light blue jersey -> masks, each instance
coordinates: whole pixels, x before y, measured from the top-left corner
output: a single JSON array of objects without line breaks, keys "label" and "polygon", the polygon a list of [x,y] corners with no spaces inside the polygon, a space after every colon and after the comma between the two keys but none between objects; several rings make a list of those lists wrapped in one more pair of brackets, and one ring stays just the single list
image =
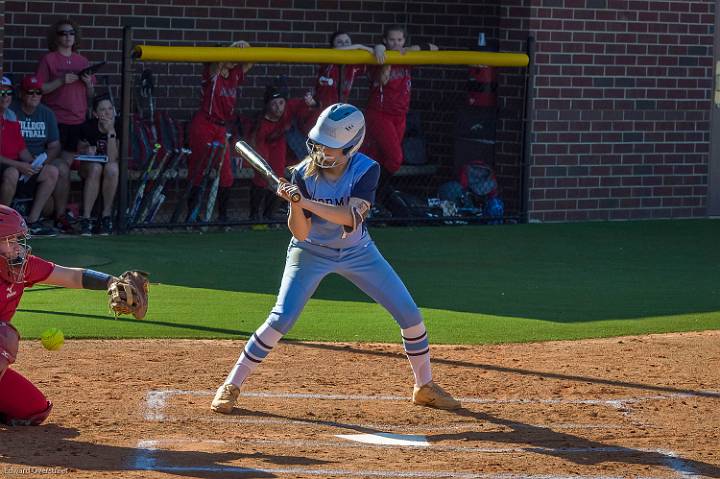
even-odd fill
[{"label": "light blue jersey", "polygon": [[[276,303],[267,320],[267,324],[284,335],[291,329],[305,305],[325,276],[335,273],[345,277],[389,311],[402,328],[412,327],[422,322],[420,311],[403,283],[391,266],[382,256],[371,239],[364,222],[343,239],[343,226],[332,223],[306,211],[305,216],[311,219],[312,225],[308,239],[303,241],[293,238],[289,245],[282,282]],[[335,182],[326,180],[320,172],[317,176],[303,178],[308,162],[302,162],[293,174],[292,182],[298,185],[304,197],[336,205],[348,204],[350,197],[357,198],[373,203],[380,172],[380,166],[367,156],[357,153],[352,158],[342,176]]]},{"label": "light blue jersey", "polygon": [[[305,178],[308,158],[295,169],[292,179],[292,183],[297,184],[305,198],[333,205],[348,205],[351,197],[362,199],[372,204],[375,199],[375,194],[380,173],[380,167],[375,161],[360,153],[356,153],[350,160],[342,176],[335,181],[328,181],[321,173]],[[310,212],[305,211],[306,217],[311,218],[312,226],[306,242],[315,245],[338,249],[342,249],[365,244],[371,240],[364,222],[359,227],[343,238],[343,226],[328,221]]]}]

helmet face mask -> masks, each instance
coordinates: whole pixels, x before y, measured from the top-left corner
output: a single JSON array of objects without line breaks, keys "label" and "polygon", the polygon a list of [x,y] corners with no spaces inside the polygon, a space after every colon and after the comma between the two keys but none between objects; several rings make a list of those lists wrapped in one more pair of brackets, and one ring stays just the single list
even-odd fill
[{"label": "helmet face mask", "polygon": [[326,146],[315,142],[308,138],[306,145],[309,156],[318,168],[326,169],[333,168],[341,164],[340,158],[326,154]]},{"label": "helmet face mask", "polygon": [[[320,115],[315,125],[308,134],[308,139],[306,143],[310,157],[317,167],[326,169],[342,165],[344,160],[352,157],[359,149],[364,139],[365,133],[365,121],[362,112],[353,105],[338,103],[326,108]],[[330,156],[325,153],[327,149],[342,150],[342,155]]]},{"label": "helmet face mask", "polygon": [[24,278],[27,267],[27,260],[31,253],[31,249],[28,243],[30,238],[26,223],[22,216],[15,210],[5,205],[0,205],[0,278],[11,283],[20,283],[24,282]]},{"label": "helmet face mask", "polygon": [[9,236],[0,239],[0,277],[5,280],[12,283],[20,283],[24,282],[24,278],[27,267],[27,260],[32,250],[29,244],[30,235],[26,234],[17,234],[19,235]]}]

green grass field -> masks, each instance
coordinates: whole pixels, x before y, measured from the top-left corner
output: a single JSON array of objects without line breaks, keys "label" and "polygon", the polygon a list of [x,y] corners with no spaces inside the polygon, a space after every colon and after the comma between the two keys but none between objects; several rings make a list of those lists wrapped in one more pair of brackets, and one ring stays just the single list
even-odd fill
[{"label": "green grass field", "polygon": [[[720,220],[688,220],[540,225],[438,227],[373,229],[372,234],[382,252],[401,275],[423,312],[434,343],[472,344],[570,339],[695,330],[720,329]],[[243,231],[228,233],[135,235],[122,237],[37,239],[32,242],[36,254],[63,265],[89,267],[117,274],[131,267],[151,272],[151,307],[146,321],[123,318],[115,319],[108,313],[105,294],[97,291],[68,290],[40,285],[26,291],[14,321],[25,338],[37,338],[46,327],[60,327],[70,338],[245,338],[263,322],[274,302],[281,276],[289,234],[285,229],[273,231]],[[343,278],[333,275],[326,279],[287,338],[305,340],[398,342],[400,332],[389,314]]]}]

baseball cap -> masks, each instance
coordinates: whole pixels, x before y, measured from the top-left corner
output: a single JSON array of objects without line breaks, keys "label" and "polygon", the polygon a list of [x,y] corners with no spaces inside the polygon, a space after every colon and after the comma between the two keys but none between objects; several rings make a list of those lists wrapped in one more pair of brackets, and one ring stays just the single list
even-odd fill
[{"label": "baseball cap", "polygon": [[282,88],[278,88],[269,84],[266,88],[264,95],[264,99],[265,105],[274,99],[278,98],[282,98],[287,99],[288,93],[286,89]]},{"label": "baseball cap", "polygon": [[42,89],[43,83],[34,75],[27,75],[22,79],[21,86],[22,90],[25,91],[36,89]]},{"label": "baseball cap", "polygon": [[2,76],[2,85],[12,86],[12,83],[10,79],[6,76]]}]

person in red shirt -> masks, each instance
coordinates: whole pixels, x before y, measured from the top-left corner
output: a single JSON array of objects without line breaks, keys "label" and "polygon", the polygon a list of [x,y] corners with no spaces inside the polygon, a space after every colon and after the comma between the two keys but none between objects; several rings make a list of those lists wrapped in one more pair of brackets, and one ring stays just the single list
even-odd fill
[{"label": "person in red shirt", "polygon": [[[192,152],[188,160],[188,181],[192,181],[193,189],[188,199],[189,211],[196,201],[209,153],[208,144],[216,141],[225,145],[227,129],[230,123],[235,117],[234,110],[239,86],[243,83],[246,74],[253,65],[249,63],[243,64],[225,62],[204,64],[202,78],[202,99],[200,108],[193,117],[190,127],[189,142]],[[230,162],[230,147],[225,148],[225,159],[222,165],[217,201],[220,221],[225,221],[227,214],[228,192],[233,183],[232,166]],[[246,41],[236,41],[229,46],[240,48],[251,47]]]},{"label": "person in red shirt", "polygon": [[[287,157],[288,150],[286,136],[294,121],[312,111],[311,107],[317,106],[317,102],[313,98],[311,92],[307,92],[303,99],[287,99],[288,94],[286,86],[279,86],[267,85],[264,97],[264,110],[254,126],[250,138],[250,143],[261,156],[266,159],[278,177],[285,177],[285,169],[288,164]],[[263,215],[264,219],[271,220],[277,197],[272,191],[267,189],[267,182],[255,171],[250,194],[250,219],[256,220],[260,218],[260,210],[264,202]]]},{"label": "person in red shirt", "polygon": [[[312,94],[318,106],[297,118],[296,123],[302,138],[302,150],[306,149],[304,142],[321,113],[325,108],[336,103],[347,103],[353,85],[358,77],[367,73],[367,65],[329,65],[320,65]],[[372,53],[376,50],[358,43],[353,43],[348,32],[338,31],[330,35],[330,46],[337,50],[363,50]],[[342,70],[342,86],[338,92],[338,84],[341,80],[339,75]],[[298,150],[301,149],[298,143]]]},{"label": "person in red shirt", "polygon": [[19,346],[19,334],[11,323],[25,289],[41,282],[46,284],[69,288],[99,290],[106,290],[113,276],[93,270],[67,267],[58,265],[31,254],[27,225],[21,215],[10,207],[0,205],[0,422],[10,426],[39,425],[48,417],[53,405],[30,380],[11,368],[17,357]]},{"label": "person in red shirt", "polygon": [[[315,123],[321,111],[331,105],[338,103],[347,103],[353,85],[356,79],[367,72],[367,65],[342,65],[326,64],[320,66],[314,89],[314,97],[319,107],[308,121],[309,127],[303,133],[307,134]],[[374,54],[373,48],[360,44],[353,44],[348,33],[343,31],[337,31],[330,36],[330,46],[335,49],[344,50],[364,50]],[[337,85],[342,82],[340,87]],[[342,78],[339,77],[342,72]]]},{"label": "person in red shirt", "polygon": [[68,233],[73,232],[66,211],[70,188],[70,169],[77,147],[77,139],[81,134],[82,126],[88,116],[88,105],[94,94],[94,76],[90,74],[78,76],[81,71],[89,66],[88,59],[76,51],[80,42],[80,31],[78,26],[72,19],[62,19],[50,26],[47,36],[49,53],[42,57],[37,68],[36,77],[42,85],[43,102],[56,114],[63,153],[51,162],[59,169],[59,177],[54,191],[56,226]]},{"label": "person in red shirt", "polygon": [[389,178],[397,172],[403,161],[402,142],[405,134],[406,116],[409,109],[411,94],[411,67],[406,65],[384,65],[386,50],[399,51],[402,55],[408,51],[431,50],[438,50],[438,46],[428,43],[423,46],[415,45],[405,48],[406,35],[405,28],[400,25],[390,25],[385,30],[381,44],[375,46],[374,51],[377,60],[381,65],[367,67],[371,83],[367,108],[365,115],[368,141],[362,151],[382,165],[381,176],[378,188],[378,201],[382,203]]},{"label": "person in red shirt", "polygon": [[31,166],[36,157],[27,148],[19,122],[6,119],[5,114],[11,101],[13,91],[11,85],[3,84],[0,91],[0,204],[9,205],[19,189],[24,193],[35,197],[27,214],[31,233],[37,236],[54,236],[57,231],[53,228],[46,228],[42,223],[40,216],[44,207],[56,185],[58,177],[58,170],[55,166],[46,164],[35,167]]}]

